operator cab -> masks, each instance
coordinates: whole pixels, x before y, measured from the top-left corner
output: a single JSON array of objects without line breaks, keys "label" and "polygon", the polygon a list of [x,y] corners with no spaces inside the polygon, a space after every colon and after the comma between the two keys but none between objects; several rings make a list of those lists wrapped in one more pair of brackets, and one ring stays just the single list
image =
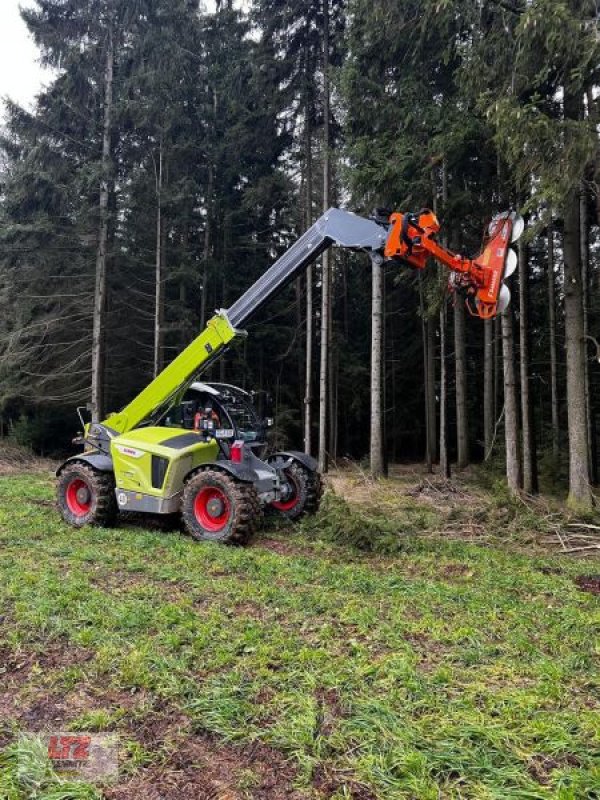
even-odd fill
[{"label": "operator cab", "polygon": [[[210,383],[194,382],[186,391],[180,404],[170,409],[165,418],[163,424],[168,427],[182,428],[189,430],[200,429],[204,420],[211,420],[216,428],[221,432],[221,438],[232,440],[242,440],[254,449],[262,449],[266,443],[266,436],[269,420],[260,418],[253,404],[253,395],[238,387],[223,383]],[[231,432],[228,436],[224,431]]]}]

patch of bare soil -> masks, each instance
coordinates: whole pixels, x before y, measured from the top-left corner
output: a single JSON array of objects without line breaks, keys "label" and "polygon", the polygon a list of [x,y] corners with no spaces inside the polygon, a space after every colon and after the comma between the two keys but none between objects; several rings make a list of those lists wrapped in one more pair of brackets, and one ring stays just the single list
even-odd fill
[{"label": "patch of bare soil", "polygon": [[249,795],[256,800],[300,800],[304,796],[294,789],[295,770],[279,753],[260,743],[244,746],[225,745],[209,734],[197,734],[189,731],[189,723],[184,717],[156,719],[135,730],[134,734],[148,750],[166,744],[164,757],[157,763],[142,768],[132,778],[104,791],[106,800],[208,800],[242,800]]},{"label": "patch of bare soil", "polygon": [[[131,571],[119,569],[112,569],[108,573],[103,566],[99,566],[90,572],[90,582],[99,589],[110,594],[121,595],[140,590],[146,594],[155,591],[158,599],[169,602],[178,603],[185,597],[189,597],[193,591],[186,584],[171,580],[159,580],[143,572]],[[194,604],[204,604],[204,598],[197,598]]]},{"label": "patch of bare soil", "polygon": [[448,652],[448,648],[440,642],[432,639],[429,635],[424,632],[412,632],[406,634],[404,638],[409,642],[418,658],[418,669],[425,673],[431,673],[442,663]]},{"label": "patch of bare soil", "polygon": [[574,582],[581,590],[596,595],[600,595],[600,575],[581,575],[576,577]]},{"label": "patch of bare soil", "polygon": [[440,574],[441,578],[445,580],[452,580],[469,579],[474,575],[473,571],[467,564],[459,563],[451,563],[441,567]]},{"label": "patch of bare soil", "polygon": [[288,556],[309,556],[313,554],[310,548],[301,546],[296,542],[292,543],[276,539],[261,537],[253,542],[254,547],[268,550],[279,555]]},{"label": "patch of bare soil", "polygon": [[334,688],[325,689],[320,687],[315,693],[320,709],[318,728],[318,732],[323,736],[331,736],[336,725],[337,720],[345,716],[345,712],[343,708],[338,690]]},{"label": "patch of bare soil", "polygon": [[[45,678],[52,672],[72,665],[84,663],[92,658],[93,653],[83,648],[70,646],[60,641],[54,641],[46,645],[43,649],[14,651],[0,646],[0,670],[2,691],[0,691],[0,720],[18,722],[21,728],[36,731],[63,723],[67,719],[74,718],[85,704],[78,704],[75,699],[60,695],[44,687]],[[0,731],[0,746],[5,746],[12,737],[8,725],[4,732]],[[31,674],[35,668],[35,679]]]},{"label": "patch of bare soil", "polygon": [[540,572],[545,575],[560,575],[564,574],[564,570],[560,568],[556,567],[543,566],[539,568]]},{"label": "patch of bare soil", "polygon": [[547,785],[550,781],[552,771],[559,768],[572,767],[576,768],[580,766],[579,760],[576,756],[569,754],[556,758],[541,754],[535,754],[529,760],[527,764],[527,769],[530,775],[541,785]]},{"label": "patch of bare soil", "polygon": [[342,797],[349,797],[353,800],[376,800],[376,795],[369,787],[353,779],[341,771],[329,769],[324,765],[319,765],[316,769],[313,778],[313,783],[322,798]]},{"label": "patch of bare soil", "polygon": [[0,647],[0,671],[2,691],[0,695],[0,719],[12,719],[28,730],[41,730],[51,725],[64,724],[86,711],[110,707],[120,707],[132,710],[148,703],[145,692],[131,693],[103,686],[88,686],[80,685],[70,691],[61,693],[52,688],[52,673],[68,667],[84,664],[94,657],[93,651],[57,640],[35,651],[14,651]]},{"label": "patch of bare soil", "polygon": [[257,603],[250,601],[236,603],[231,612],[231,616],[240,617],[246,617],[263,622],[265,618],[265,607]]},{"label": "patch of bare soil", "polygon": [[14,651],[4,647],[0,647],[0,668],[3,672],[3,684],[13,689],[25,684],[28,680],[31,671],[34,665],[42,676],[48,672],[89,661],[93,656],[93,652],[84,648],[70,645],[57,639],[35,650],[22,650]]},{"label": "patch of bare soil", "polygon": [[153,581],[147,574],[118,569],[113,569],[109,572],[103,572],[91,575],[90,579],[92,584],[100,589],[112,592],[126,591],[130,589],[141,587],[145,588],[151,586],[163,587],[163,583],[158,581]]}]

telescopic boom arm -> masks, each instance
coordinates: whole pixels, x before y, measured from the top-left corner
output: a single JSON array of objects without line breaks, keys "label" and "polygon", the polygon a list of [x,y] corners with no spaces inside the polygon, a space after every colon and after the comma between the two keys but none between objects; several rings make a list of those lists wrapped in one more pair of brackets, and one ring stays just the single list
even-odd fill
[{"label": "telescopic boom arm", "polygon": [[434,238],[440,227],[436,216],[427,209],[415,214],[393,214],[367,219],[341,209],[330,208],[227,310],[221,310],[209,321],[205,329],[146,387],[120,412],[110,415],[100,426],[112,432],[122,434],[159,415],[174,403],[200,370],[204,369],[223,353],[234,339],[246,334],[240,329],[259,308],[304,270],[332,245],[367,252],[373,261],[403,262],[422,270],[430,256],[444,264],[455,277],[452,287],[466,292],[468,306],[472,313],[486,319],[494,316],[508,305],[510,294],[502,282],[516,267],[516,254],[509,246],[522,232],[522,220],[513,213],[501,214],[490,223],[488,242],[481,253],[473,259],[457,255],[437,243]]}]

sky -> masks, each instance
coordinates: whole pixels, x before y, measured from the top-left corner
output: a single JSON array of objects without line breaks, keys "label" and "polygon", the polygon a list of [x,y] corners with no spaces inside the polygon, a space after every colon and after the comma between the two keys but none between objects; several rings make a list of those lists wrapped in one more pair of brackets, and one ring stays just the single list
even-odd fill
[{"label": "sky", "polygon": [[[26,107],[30,107],[40,89],[52,79],[52,72],[42,68],[38,61],[39,53],[19,13],[19,6],[34,6],[33,0],[0,0],[0,122],[5,110],[4,100],[6,96]],[[207,10],[214,10],[214,0],[205,0],[204,5]]]},{"label": "sky", "polygon": [[0,0],[0,114],[4,114],[4,97],[8,95],[12,99],[27,107],[30,106],[40,88],[51,79],[51,72],[43,69],[38,62],[38,51],[19,14],[19,5],[32,6],[31,0]]}]

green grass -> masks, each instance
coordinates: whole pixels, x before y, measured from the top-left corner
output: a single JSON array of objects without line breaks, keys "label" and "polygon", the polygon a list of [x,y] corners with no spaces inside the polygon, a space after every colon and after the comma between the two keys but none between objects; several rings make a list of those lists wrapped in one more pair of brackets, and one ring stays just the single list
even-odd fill
[{"label": "green grass", "polygon": [[[15,682],[16,711],[0,722],[0,732],[9,737],[33,724],[23,711],[65,700],[66,725],[73,729],[118,731],[124,743],[123,779],[170,757],[169,739],[185,728],[190,736],[211,732],[218,747],[234,748],[257,741],[284,755],[295,768],[295,787],[307,797],[533,799],[600,798],[599,647],[600,607],[597,597],[579,590],[572,579],[582,572],[600,572],[594,565],[418,536],[437,519],[430,508],[411,500],[407,505],[411,536],[400,541],[392,555],[376,556],[320,539],[313,522],[306,531],[267,533],[280,547],[251,546],[243,549],[196,543],[181,535],[124,526],[111,530],[66,528],[52,507],[53,483],[43,476],[0,478],[0,612],[3,616],[0,651],[27,663],[25,680]],[[147,747],[138,731],[159,713],[178,722],[154,747]],[[16,800],[34,795],[17,782],[8,747],[0,796]],[[231,777],[238,797],[252,797],[255,777],[246,765]],[[53,782],[36,796],[59,797]],[[394,522],[387,517],[383,530],[388,542]],[[331,529],[331,504],[322,521]],[[360,526],[352,519],[352,543]]]}]

